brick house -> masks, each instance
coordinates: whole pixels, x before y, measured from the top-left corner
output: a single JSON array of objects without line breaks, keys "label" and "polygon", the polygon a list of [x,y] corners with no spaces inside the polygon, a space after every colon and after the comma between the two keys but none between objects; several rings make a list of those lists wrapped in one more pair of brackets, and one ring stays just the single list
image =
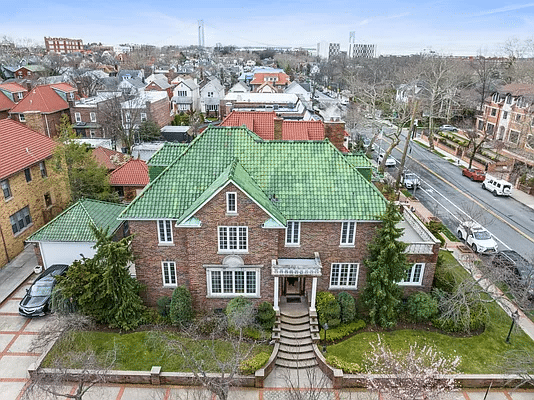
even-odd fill
[{"label": "brick house", "polygon": [[70,200],[65,181],[59,178],[49,164],[56,145],[52,139],[30,129],[25,125],[10,119],[2,119],[0,123],[0,141],[2,145],[2,157],[0,157],[0,183],[2,190],[2,197],[0,201],[0,266],[4,265],[23,250],[25,239],[64,209]]},{"label": "brick house", "polygon": [[19,102],[23,99],[28,92],[26,88],[15,82],[11,82],[9,83],[4,83],[0,84],[0,119],[8,118],[10,110]]},{"label": "brick house", "polygon": [[[370,181],[364,178],[329,141],[265,141],[245,127],[215,127],[211,126],[190,144],[164,146],[153,158],[158,159],[157,173],[150,173],[153,178],[142,194],[132,201],[120,218],[128,221],[133,238],[132,248],[136,256],[136,276],[146,287],[146,301],[153,306],[161,296],[170,296],[177,285],[186,285],[191,292],[195,309],[216,309],[225,307],[230,298],[244,296],[256,302],[269,301],[278,309],[281,296],[296,296],[306,299],[313,310],[317,291],[328,290],[335,293],[346,290],[357,298],[365,285],[366,271],[363,261],[368,253],[367,246],[380,222],[379,216],[386,209],[386,200]],[[437,258],[436,241],[429,232],[423,240],[419,235],[421,224],[409,231],[420,245],[413,249],[427,258],[414,264],[402,285],[426,291],[430,290]]]},{"label": "brick house", "polygon": [[15,72],[16,78],[21,79],[25,79],[36,80],[39,78],[47,75],[48,71],[46,67],[38,65],[25,65],[27,66],[22,66],[18,68]]},{"label": "brick house", "polygon": [[121,200],[128,203],[132,201],[143,189],[149,182],[148,166],[144,160],[132,159],[111,172],[109,179],[110,184],[118,193]]},{"label": "brick house", "polygon": [[43,85],[33,88],[9,113],[11,118],[26,124],[30,128],[37,131],[46,136],[51,137],[58,137],[57,127],[60,123],[61,116],[64,114],[70,115],[68,101],[72,101],[76,99],[78,90],[63,82],[58,84]]},{"label": "brick house", "polygon": [[73,122],[73,128],[79,137],[88,138],[106,138],[105,121],[107,117],[113,109],[115,102],[119,102],[122,92],[104,92],[95,96],[87,98],[82,98],[76,101],[70,102],[70,117]]},{"label": "brick house", "polygon": [[156,91],[149,91],[147,92],[140,92],[135,98],[121,102],[122,114],[122,123],[125,129],[135,128],[143,122],[150,120],[156,123],[160,128],[171,123],[171,105],[166,92]]}]

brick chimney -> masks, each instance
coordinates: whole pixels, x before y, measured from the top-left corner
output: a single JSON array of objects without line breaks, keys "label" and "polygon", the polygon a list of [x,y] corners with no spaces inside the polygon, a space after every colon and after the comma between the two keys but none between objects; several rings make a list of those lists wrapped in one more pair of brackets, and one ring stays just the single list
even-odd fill
[{"label": "brick chimney", "polygon": [[330,140],[330,141],[338,150],[342,151],[346,151],[344,147],[344,142],[345,122],[338,117],[333,117],[328,121],[324,121],[324,134],[326,138]]},{"label": "brick chimney", "polygon": [[276,115],[274,119],[274,140],[282,140],[282,132],[283,118],[278,115]]}]

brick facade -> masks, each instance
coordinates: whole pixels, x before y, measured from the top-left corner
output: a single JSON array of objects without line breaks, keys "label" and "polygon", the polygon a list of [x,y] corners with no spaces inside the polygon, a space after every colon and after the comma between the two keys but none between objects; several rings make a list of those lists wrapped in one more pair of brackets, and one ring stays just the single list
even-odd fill
[{"label": "brick facade", "polygon": [[[38,132],[48,137],[54,138],[58,136],[57,126],[59,126],[61,122],[61,116],[65,114],[69,115],[69,110],[65,109],[57,112],[46,114],[36,111],[24,113],[24,122],[29,128]],[[20,121],[19,114],[14,114],[12,118],[15,120]]]},{"label": "brick facade", "polygon": [[[7,178],[13,196],[6,201],[2,196],[0,200],[0,209],[1,213],[0,228],[2,234],[0,238],[0,267],[3,266],[24,249],[24,240],[62,211],[70,201],[65,181],[57,178],[50,163],[50,159],[45,160],[48,177],[42,178],[39,163],[30,166],[31,181],[27,183],[24,169]],[[21,210],[28,206],[31,219],[31,223],[23,229],[14,235],[9,217]],[[49,193],[52,205],[46,206],[44,195]]]},{"label": "brick facade", "polygon": [[[257,303],[264,301],[273,302],[274,290],[274,278],[271,274],[271,261],[284,258],[295,259],[313,259],[315,251],[319,253],[322,265],[322,276],[318,277],[317,291],[329,290],[332,263],[359,263],[357,289],[348,289],[330,290],[335,293],[347,291],[358,297],[365,284],[366,272],[363,261],[368,255],[367,246],[380,222],[366,222],[356,223],[355,246],[340,246],[341,222],[300,222],[300,245],[296,247],[287,247],[285,243],[285,229],[269,229],[261,227],[271,217],[236,186],[230,184],[194,214],[203,224],[198,228],[176,228],[172,222],[173,245],[158,245],[157,221],[130,221],[130,229],[134,237],[132,247],[137,258],[136,263],[137,279],[147,286],[145,301],[152,306],[162,296],[171,296],[174,287],[163,287],[162,261],[175,261],[177,271],[177,285],[186,285],[192,293],[194,309],[201,310],[224,308],[230,298],[208,298],[206,266],[221,266],[224,259],[230,253],[218,253],[218,226],[248,226],[248,252],[237,254],[243,259],[245,266],[260,266],[260,297],[252,300]],[[436,261],[431,257],[427,260],[434,263],[425,268],[425,278],[422,285],[406,291],[421,290],[430,291]],[[237,215],[227,215],[226,210],[226,192],[237,192]],[[306,277],[304,286],[309,300],[312,288],[312,277]],[[280,277],[281,289],[285,278]],[[418,258],[417,262],[425,262]]]},{"label": "brick facade", "polygon": [[172,118],[170,114],[171,112],[171,105],[168,97],[160,100],[150,103],[148,107],[148,119],[153,121],[157,123],[160,128],[167,125],[170,125]]}]

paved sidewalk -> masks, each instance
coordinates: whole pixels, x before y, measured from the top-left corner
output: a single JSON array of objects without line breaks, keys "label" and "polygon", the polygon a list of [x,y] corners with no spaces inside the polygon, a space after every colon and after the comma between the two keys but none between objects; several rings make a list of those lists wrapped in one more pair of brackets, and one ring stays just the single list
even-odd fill
[{"label": "paved sidewalk", "polygon": [[34,267],[37,265],[37,260],[32,245],[27,245],[23,251],[10,262],[0,269],[0,304],[23,283],[27,278],[33,274]]}]

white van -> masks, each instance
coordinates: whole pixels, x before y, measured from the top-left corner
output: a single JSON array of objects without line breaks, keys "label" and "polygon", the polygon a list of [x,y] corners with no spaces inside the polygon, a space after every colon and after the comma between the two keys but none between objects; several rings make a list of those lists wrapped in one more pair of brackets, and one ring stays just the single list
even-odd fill
[{"label": "white van", "polygon": [[493,177],[489,175],[485,175],[487,176],[482,184],[482,188],[492,192],[494,196],[511,196],[512,192],[512,184],[504,180]]}]

